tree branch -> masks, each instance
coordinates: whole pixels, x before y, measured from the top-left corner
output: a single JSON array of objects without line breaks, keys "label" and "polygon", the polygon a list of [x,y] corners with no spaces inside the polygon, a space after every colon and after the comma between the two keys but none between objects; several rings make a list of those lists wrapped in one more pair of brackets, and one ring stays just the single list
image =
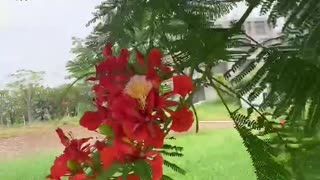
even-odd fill
[{"label": "tree branch", "polygon": [[253,2],[255,3],[251,3],[245,12],[242,16],[235,24],[233,28],[236,29],[241,29],[241,27],[245,21],[251,13],[253,10],[258,4],[257,2]]}]

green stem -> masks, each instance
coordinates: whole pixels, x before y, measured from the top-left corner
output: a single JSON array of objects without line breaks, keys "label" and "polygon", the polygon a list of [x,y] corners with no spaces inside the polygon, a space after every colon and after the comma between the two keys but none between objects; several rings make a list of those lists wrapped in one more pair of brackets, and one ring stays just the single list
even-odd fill
[{"label": "green stem", "polygon": [[196,120],[196,133],[200,132],[199,131],[199,120],[197,112],[195,107],[193,103],[192,106],[191,105],[193,111],[194,111],[195,116]]},{"label": "green stem", "polygon": [[230,116],[232,113],[230,109],[224,99],[221,93],[220,92],[219,88],[216,86],[212,80],[213,79],[209,79],[209,83],[216,91],[220,99],[224,105],[227,110]]}]

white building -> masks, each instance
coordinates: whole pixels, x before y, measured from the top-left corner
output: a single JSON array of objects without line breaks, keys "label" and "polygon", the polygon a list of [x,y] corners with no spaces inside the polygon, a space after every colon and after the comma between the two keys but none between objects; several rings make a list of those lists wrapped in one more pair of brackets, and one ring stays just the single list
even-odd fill
[{"label": "white building", "polygon": [[[247,19],[243,25],[244,31],[251,37],[258,42],[262,42],[271,38],[274,38],[279,36],[281,25],[273,28],[267,21],[267,16],[260,16],[258,12],[260,9],[255,9],[250,15]],[[240,3],[237,9],[233,11],[228,15],[219,19],[215,19],[211,20],[215,23],[215,26],[225,28],[230,27],[232,21],[237,21],[241,17],[243,13],[246,9],[244,4]],[[217,100],[218,98],[215,90],[211,87],[201,87],[199,91],[195,95],[194,100],[195,104],[197,102],[211,100]],[[228,63],[224,62],[212,69],[212,73],[224,74],[232,65],[232,63]],[[260,98],[259,96],[253,104],[260,104],[263,99],[262,94]],[[199,74],[194,74],[194,78],[198,78]],[[242,102],[242,106],[246,107],[246,103]],[[248,96],[246,95],[243,97],[245,98]],[[280,23],[281,24],[281,20]]]}]

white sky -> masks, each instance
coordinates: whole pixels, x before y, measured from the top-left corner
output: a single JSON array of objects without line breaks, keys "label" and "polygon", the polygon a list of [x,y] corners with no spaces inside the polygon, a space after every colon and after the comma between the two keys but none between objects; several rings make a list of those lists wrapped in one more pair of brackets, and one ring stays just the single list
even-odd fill
[{"label": "white sky", "polygon": [[[92,17],[92,13],[95,6],[99,4],[102,0],[31,0],[20,2],[13,0],[0,0],[0,88],[9,82],[8,75],[21,68],[46,72],[45,84],[52,86],[58,85],[66,82],[65,77],[67,74],[65,67],[66,63],[71,57],[70,51],[71,45],[71,36],[82,37],[88,36],[91,29],[84,26]],[[243,2],[239,7],[225,18],[228,19],[236,19],[241,16],[245,9]],[[257,10],[252,16],[257,16]]]},{"label": "white sky", "polygon": [[102,0],[30,0],[27,2],[18,2],[15,0],[0,0],[0,88],[9,81],[7,77],[9,73],[13,73],[17,70],[22,68],[40,71],[46,71],[46,75],[45,80],[46,84],[53,86],[61,84],[65,82],[66,73],[65,66],[66,62],[70,59],[71,55],[69,52],[71,47],[71,36],[82,37],[88,35],[91,29],[84,26],[92,17],[91,12],[93,12],[95,6],[99,4]]}]

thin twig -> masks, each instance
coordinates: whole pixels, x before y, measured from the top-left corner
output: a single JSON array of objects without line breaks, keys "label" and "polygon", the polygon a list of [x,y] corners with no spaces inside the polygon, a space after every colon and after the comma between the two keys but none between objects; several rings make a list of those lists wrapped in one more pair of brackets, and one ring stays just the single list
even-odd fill
[{"label": "thin twig", "polygon": [[221,93],[220,92],[219,88],[216,86],[212,80],[213,79],[209,79],[209,83],[216,91],[220,99],[224,105],[227,110],[230,116],[232,113],[230,109],[224,99]]},{"label": "thin twig", "polygon": [[246,102],[252,109],[253,107],[253,111],[254,110],[262,117],[266,120],[268,119],[255,107],[247,100],[241,96],[241,95],[236,92],[231,88],[226,85],[225,84],[214,77],[211,77],[212,79],[227,89],[231,92],[233,93],[242,100]]}]

